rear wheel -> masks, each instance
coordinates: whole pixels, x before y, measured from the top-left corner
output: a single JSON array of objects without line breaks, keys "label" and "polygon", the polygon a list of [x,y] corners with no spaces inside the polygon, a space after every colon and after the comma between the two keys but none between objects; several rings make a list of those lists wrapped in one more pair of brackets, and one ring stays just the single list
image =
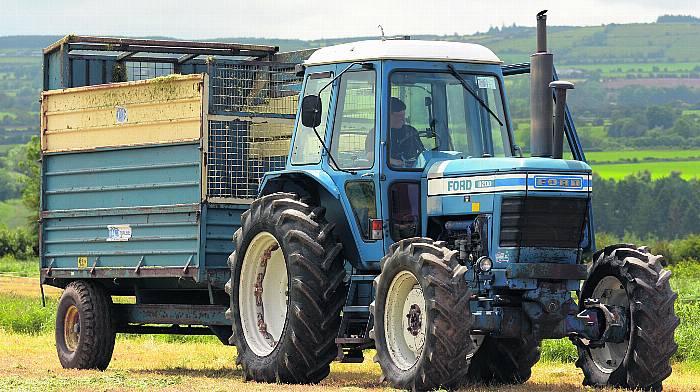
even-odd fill
[{"label": "rear wheel", "polygon": [[115,332],[111,320],[111,298],[101,287],[94,283],[83,281],[75,281],[68,285],[61,296],[57,309],[55,336],[57,352],[61,365],[65,368],[88,369],[96,369],[103,370],[107,368],[111,359],[115,341]]},{"label": "rear wheel", "polygon": [[474,345],[470,336],[471,316],[469,310],[470,291],[464,278],[466,268],[457,262],[457,252],[447,249],[443,243],[424,238],[413,238],[398,242],[392,246],[389,254],[382,259],[381,273],[375,280],[376,297],[370,308],[375,321],[372,333],[377,351],[376,361],[380,364],[384,378],[395,388],[422,390],[458,387],[468,368],[467,356]]},{"label": "rear wheel", "polygon": [[328,375],[330,362],[337,356],[336,338],[340,321],[340,312],[345,300],[344,271],[340,245],[332,237],[333,225],[325,221],[323,208],[310,206],[294,194],[276,193],[258,198],[241,217],[241,227],[234,235],[236,250],[229,259],[232,269],[231,279],[225,287],[231,298],[231,307],[228,315],[232,320],[232,335],[230,342],[236,345],[238,353],[237,362],[242,366],[245,379],[264,382],[317,383]]},{"label": "rear wheel", "polygon": [[674,340],[674,332],[680,321],[674,311],[674,303],[677,296],[672,290],[669,283],[671,272],[662,268],[662,257],[651,254],[642,249],[637,250],[631,245],[606,247],[596,258],[590,270],[589,276],[582,286],[581,303],[588,299],[598,300],[603,305],[618,306],[627,309],[628,327],[629,332],[622,343],[613,343],[607,342],[601,346],[592,345],[586,340],[576,341],[580,357],[576,363],[584,372],[584,384],[598,387],[609,386],[649,390],[661,390],[663,380],[671,374],[670,358],[677,351],[677,345]]}]

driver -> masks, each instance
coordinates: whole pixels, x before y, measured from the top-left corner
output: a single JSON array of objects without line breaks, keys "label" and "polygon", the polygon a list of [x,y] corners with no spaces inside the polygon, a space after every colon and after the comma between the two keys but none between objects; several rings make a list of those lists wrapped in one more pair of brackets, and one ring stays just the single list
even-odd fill
[{"label": "driver", "polygon": [[390,118],[389,145],[390,165],[393,167],[406,168],[413,167],[418,157],[425,149],[423,144],[416,129],[405,122],[405,115],[406,105],[399,99],[395,97],[390,97]]}]

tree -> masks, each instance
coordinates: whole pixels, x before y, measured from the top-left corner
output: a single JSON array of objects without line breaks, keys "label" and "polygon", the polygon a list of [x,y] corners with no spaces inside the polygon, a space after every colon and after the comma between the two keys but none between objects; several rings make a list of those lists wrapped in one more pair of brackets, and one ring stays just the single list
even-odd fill
[{"label": "tree", "polygon": [[30,226],[33,233],[38,234],[38,222],[40,210],[40,192],[41,170],[40,160],[41,156],[41,148],[38,136],[33,136],[26,146],[26,154],[25,158],[20,164],[20,168],[26,175],[22,181],[23,188],[22,191],[22,200],[24,205],[32,212]]}]

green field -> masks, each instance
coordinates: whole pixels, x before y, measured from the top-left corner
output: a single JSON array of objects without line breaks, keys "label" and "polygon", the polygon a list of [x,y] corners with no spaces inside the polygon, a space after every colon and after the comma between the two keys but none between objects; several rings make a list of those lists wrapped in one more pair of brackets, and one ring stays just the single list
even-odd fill
[{"label": "green field", "polygon": [[632,160],[637,159],[638,161],[642,161],[646,159],[673,160],[687,160],[700,159],[700,150],[635,150],[613,151],[598,151],[585,153],[587,160],[592,163],[601,162],[610,162]]},{"label": "green field", "polygon": [[694,72],[700,72],[700,64],[691,62],[671,63],[658,63],[627,63],[605,64],[569,64],[560,66],[566,68],[580,69],[590,71],[600,71],[602,76],[608,78],[623,78],[630,74],[640,74],[644,77],[652,77],[656,74],[686,74]]},{"label": "green field", "polygon": [[593,172],[603,178],[614,179],[618,180],[637,173],[648,171],[651,173],[652,179],[656,179],[670,175],[673,172],[680,172],[683,179],[700,178],[700,161],[674,161],[672,162],[652,162],[630,163],[592,165]]},{"label": "green field", "polygon": [[9,228],[16,228],[26,226],[29,221],[31,214],[22,203],[22,201],[18,199],[13,199],[0,202],[0,226],[5,226]]}]

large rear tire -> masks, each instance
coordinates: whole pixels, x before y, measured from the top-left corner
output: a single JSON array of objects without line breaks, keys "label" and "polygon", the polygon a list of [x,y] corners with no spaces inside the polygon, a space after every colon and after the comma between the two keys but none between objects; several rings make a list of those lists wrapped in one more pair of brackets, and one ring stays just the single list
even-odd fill
[{"label": "large rear tire", "polygon": [[323,208],[310,206],[293,193],[276,193],[256,199],[241,218],[241,228],[233,235],[237,250],[228,258],[232,269],[231,279],[225,287],[231,298],[229,316],[232,320],[232,336],[230,342],[237,346],[237,363],[242,366],[245,379],[262,382],[315,383],[326,377],[330,370],[329,365],[337,354],[336,338],[346,293],[341,245],[332,236],[333,224],[325,221]]},{"label": "large rear tire", "polygon": [[92,282],[82,281],[73,281],[66,287],[59,301],[57,309],[55,336],[57,352],[61,365],[65,368],[105,370],[110,363],[115,343],[115,330],[111,320],[111,298],[102,287]]},{"label": "large rear tire", "polygon": [[602,347],[591,347],[583,340],[576,341],[579,355],[576,365],[582,369],[584,374],[583,384],[598,387],[608,386],[658,391],[662,389],[662,381],[671,375],[670,357],[677,351],[677,345],[674,340],[674,332],[680,321],[674,311],[674,302],[677,296],[672,290],[669,283],[671,272],[662,268],[663,257],[648,253],[645,249],[635,249],[633,245],[619,245],[606,248],[595,256],[587,279],[582,286],[581,295],[581,309],[586,298],[599,299],[601,304],[623,306],[627,308],[629,333],[623,343],[607,343]]},{"label": "large rear tire", "polygon": [[471,359],[468,377],[468,383],[495,384],[522,384],[530,378],[532,367],[540,360],[540,342],[530,338],[511,338],[497,339],[490,336],[486,336],[478,350]]},{"label": "large rear tire", "polygon": [[373,336],[377,351],[376,361],[380,364],[384,378],[395,388],[418,390],[428,390],[441,387],[450,389],[459,387],[468,369],[467,356],[473,348],[473,342],[470,336],[471,316],[469,306],[471,293],[465,280],[466,268],[457,262],[457,252],[447,249],[442,242],[437,242],[427,238],[411,238],[393,244],[388,255],[382,259],[380,275],[375,279],[376,298],[370,307],[374,320]]}]

